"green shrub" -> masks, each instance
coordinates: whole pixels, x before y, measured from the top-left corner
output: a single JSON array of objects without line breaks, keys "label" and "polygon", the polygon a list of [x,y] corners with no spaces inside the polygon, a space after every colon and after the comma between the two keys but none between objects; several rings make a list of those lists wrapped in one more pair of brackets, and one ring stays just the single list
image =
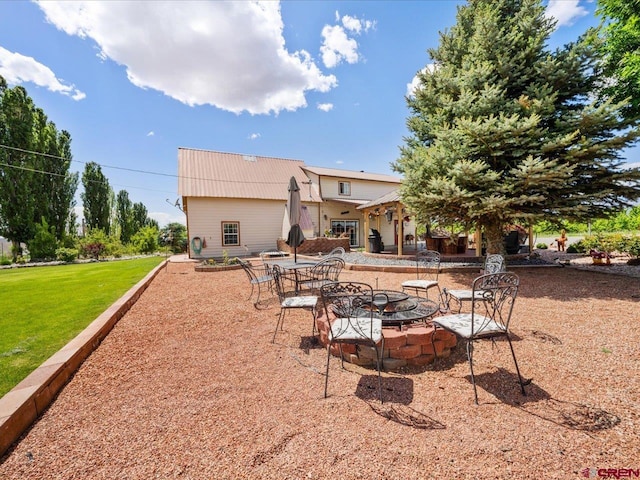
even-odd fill
[{"label": "green shrub", "polygon": [[547,249],[548,247],[549,246],[545,243],[537,243],[536,246],[537,249]]},{"label": "green shrub", "polygon": [[56,250],[56,258],[60,261],[69,263],[74,261],[77,259],[79,252],[77,249],[61,247]]},{"label": "green shrub", "polygon": [[567,247],[567,253],[585,253],[587,252],[587,248],[585,245],[583,240],[582,239],[572,244]]},{"label": "green shrub", "polygon": [[140,229],[131,239],[131,243],[136,251],[140,253],[152,253],[157,251],[159,247],[158,242],[158,229],[154,226],[148,226]]},{"label": "green shrub", "polygon": [[594,250],[602,250],[602,245],[600,239],[598,235],[586,235],[579,243],[584,247],[585,251]]},{"label": "green shrub", "polygon": [[627,252],[627,244],[630,238],[619,233],[596,233],[595,235],[587,236],[580,242],[585,246],[585,250],[596,250],[610,253],[615,251],[620,252]]},{"label": "green shrub", "polygon": [[633,237],[629,237],[626,239],[623,252],[637,258],[640,257],[640,236],[635,236]]},{"label": "green shrub", "polygon": [[41,223],[35,226],[36,231],[33,239],[28,242],[28,248],[30,253],[31,259],[44,260],[48,260],[56,258],[56,250],[58,246],[54,227],[50,227],[44,218],[42,218]]},{"label": "green shrub", "polygon": [[0,265],[4,266],[9,265],[12,263],[10,258],[3,255],[4,256],[0,256]]}]

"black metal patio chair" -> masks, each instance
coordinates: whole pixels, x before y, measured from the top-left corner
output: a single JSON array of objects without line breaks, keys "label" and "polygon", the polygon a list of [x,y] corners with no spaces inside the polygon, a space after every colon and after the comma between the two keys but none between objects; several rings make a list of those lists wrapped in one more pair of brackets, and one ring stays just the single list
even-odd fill
[{"label": "black metal patio chair", "polygon": [[320,287],[320,292],[325,311],[334,313],[337,317],[329,322],[326,371],[324,396],[327,397],[331,348],[335,344],[339,344],[342,369],[344,367],[343,344],[367,345],[375,349],[378,374],[379,401],[383,402],[381,377],[382,359],[384,348],[384,338],[382,334],[382,319],[374,317],[372,305],[375,305],[373,289],[370,285],[358,282],[331,282]]},{"label": "black metal patio chair", "polygon": [[417,253],[415,258],[416,264],[416,278],[411,280],[402,281],[402,288],[403,292],[407,290],[414,292],[416,296],[419,296],[420,292],[424,292],[427,299],[428,297],[428,291],[433,288],[438,289],[438,301],[440,301],[442,293],[439,284],[438,279],[440,267],[440,253],[433,250],[425,250]]},{"label": "black metal patio chair", "polygon": [[503,337],[507,339],[514,362],[520,385],[522,394],[526,395],[524,382],[520,372],[513,347],[509,330],[512,313],[519,286],[519,277],[515,274],[508,271],[479,276],[474,280],[472,291],[474,295],[478,292],[482,292],[479,299],[472,303],[471,313],[460,313],[441,316],[433,318],[434,334],[437,328],[443,328],[455,334],[466,341],[466,350],[469,363],[476,405],[478,403],[478,398],[473,367],[473,348],[475,340],[492,339]]},{"label": "black metal patio chair", "polygon": [[[474,300],[481,300],[483,293],[481,290],[475,292],[470,289],[449,289],[445,287],[443,289],[443,295],[446,307],[447,310],[451,311],[451,303],[454,303],[457,308],[458,313],[462,310],[463,302],[470,302]],[[488,274],[502,272],[506,271],[505,257],[500,254],[489,254],[485,259],[481,274]]]},{"label": "black metal patio chair", "polygon": [[272,287],[273,277],[266,265],[258,266],[254,266],[244,260],[238,258],[238,261],[247,275],[249,279],[251,287],[251,291],[248,300],[250,300],[253,296],[255,287],[257,286],[258,294],[255,302],[253,307],[258,308],[264,304],[260,299],[262,292],[265,287],[268,291],[272,291]]},{"label": "black metal patio chair", "polygon": [[272,343],[274,343],[278,328],[283,329],[284,319],[287,311],[294,309],[301,309],[310,311],[313,317],[312,336],[315,336],[316,326],[318,296],[309,295],[300,296],[295,294],[295,291],[285,291],[283,273],[281,269],[278,265],[273,265],[271,269],[275,289],[279,299],[280,305],[280,310],[275,330],[273,336]]},{"label": "black metal patio chair", "polygon": [[344,259],[337,257],[327,257],[322,260],[306,271],[300,271],[298,278],[298,291],[318,292],[321,287],[326,284],[338,281],[340,274],[345,265]]}]

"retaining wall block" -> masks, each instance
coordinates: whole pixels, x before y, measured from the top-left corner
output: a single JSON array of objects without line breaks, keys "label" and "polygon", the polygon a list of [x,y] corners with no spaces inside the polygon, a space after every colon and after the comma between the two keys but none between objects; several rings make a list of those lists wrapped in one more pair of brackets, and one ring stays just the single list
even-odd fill
[{"label": "retaining wall block", "polygon": [[434,331],[433,327],[419,326],[421,327],[414,327],[410,328],[406,331],[407,341],[407,345],[425,345],[431,343],[431,339]]},{"label": "retaining wall block", "polygon": [[383,369],[386,371],[392,371],[397,370],[407,365],[407,359],[387,358],[383,358]]},{"label": "retaining wall block", "polygon": [[402,347],[407,344],[407,338],[406,333],[395,329],[391,329],[385,328],[383,331],[384,341],[384,345],[385,349],[394,349]]},{"label": "retaining wall block", "polygon": [[416,357],[406,359],[407,364],[413,366],[422,366],[430,364],[434,362],[435,356],[433,355],[426,354],[422,354]]},{"label": "retaining wall block", "polygon": [[[431,344],[421,346],[422,354],[432,355],[436,354],[440,357],[445,348],[445,343],[441,340],[435,340],[433,344],[429,343]],[[435,352],[434,349],[434,344],[435,346]]]},{"label": "retaining wall block", "polygon": [[422,345],[406,345],[396,349],[390,349],[390,354],[391,358],[407,359],[416,357],[422,354]]}]

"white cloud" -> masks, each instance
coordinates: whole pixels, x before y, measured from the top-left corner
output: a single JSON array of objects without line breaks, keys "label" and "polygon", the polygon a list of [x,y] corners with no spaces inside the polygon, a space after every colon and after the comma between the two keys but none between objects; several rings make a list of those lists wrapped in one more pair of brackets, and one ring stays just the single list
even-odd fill
[{"label": "white cloud", "polygon": [[165,212],[151,212],[147,215],[158,222],[160,228],[164,227],[171,223],[178,223],[186,225],[186,219],[185,214],[181,212],[176,208],[174,214],[173,210],[171,213]]},{"label": "white cloud", "polygon": [[40,63],[33,58],[18,53],[12,52],[0,46],[0,76],[3,76],[8,83],[14,85],[18,85],[29,82],[52,91],[68,96],[75,100],[81,100],[85,98],[86,94],[75,88],[74,85],[66,85],[60,80],[56,76],[50,68]]},{"label": "white cloud", "polygon": [[580,5],[580,0],[549,0],[546,11],[546,15],[557,20],[557,27],[564,26],[569,26],[573,24],[577,18],[590,14],[589,11],[584,7]]},{"label": "white cloud", "polygon": [[155,132],[153,131],[149,131],[146,136],[148,137],[156,135],[155,134]]},{"label": "white cloud", "polygon": [[345,162],[341,160],[338,160],[334,163],[338,164],[342,164]]},{"label": "white cloud", "polygon": [[334,105],[331,103],[319,103],[317,106],[318,109],[324,111],[324,112],[328,112],[333,109]]},{"label": "white cloud", "polygon": [[[361,20],[355,17],[352,17],[348,15],[342,16],[342,23],[344,28],[357,34],[359,34],[363,31],[366,32],[375,26],[375,22],[370,21],[366,20]],[[335,14],[339,17],[338,13]]]},{"label": "white cloud", "polygon": [[305,96],[308,91],[326,92],[337,85],[336,76],[323,74],[306,51],[289,52],[286,48],[279,2],[221,2],[217,1],[175,2],[108,2],[86,1],[60,2],[40,1],[39,5],[50,22],[65,33],[94,40],[100,49],[99,56],[104,59],[110,59],[125,67],[130,81],[140,88],[152,88],[190,106],[209,104],[234,113],[267,114],[284,110],[293,111],[307,105]]},{"label": "white cloud", "polygon": [[248,138],[251,140],[255,140],[261,137],[261,134],[259,133],[251,133]]},{"label": "white cloud", "polygon": [[[415,95],[416,89],[420,87],[420,80],[418,76],[419,75],[415,75],[410,83],[407,84],[406,96],[411,97]],[[421,74],[426,72],[433,73],[435,70],[435,64],[429,64],[421,70]]]},{"label": "white cloud", "polygon": [[[350,64],[357,63],[361,58],[358,52],[358,44],[356,40],[348,36],[347,32],[351,32],[358,35],[375,27],[375,22],[360,19],[346,15],[342,19],[342,25],[325,25],[322,31],[323,43],[320,49],[321,54],[324,65],[328,68],[333,68],[345,61]],[[336,21],[340,21],[340,15],[336,11]]]}]

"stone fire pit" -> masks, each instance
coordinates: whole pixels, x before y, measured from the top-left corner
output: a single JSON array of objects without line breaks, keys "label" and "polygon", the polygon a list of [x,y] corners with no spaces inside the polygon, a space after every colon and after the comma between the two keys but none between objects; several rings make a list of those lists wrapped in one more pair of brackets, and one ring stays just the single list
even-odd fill
[{"label": "stone fire pit", "polygon": [[[435,333],[434,343],[431,339],[435,329],[430,325],[416,324],[401,327],[383,327],[384,346],[383,357],[383,368],[387,371],[393,371],[406,366],[424,366],[434,361],[436,352],[438,357],[448,357],[452,348],[456,347],[457,339],[455,335],[443,329],[438,329]],[[375,366],[376,352],[374,347],[350,345],[341,345],[345,361],[362,366]],[[317,319],[320,343],[326,347],[328,343],[329,320],[325,314]],[[340,348],[337,344],[331,347],[331,353],[336,356],[340,356]],[[333,314],[329,313],[329,318],[334,319]]]}]

